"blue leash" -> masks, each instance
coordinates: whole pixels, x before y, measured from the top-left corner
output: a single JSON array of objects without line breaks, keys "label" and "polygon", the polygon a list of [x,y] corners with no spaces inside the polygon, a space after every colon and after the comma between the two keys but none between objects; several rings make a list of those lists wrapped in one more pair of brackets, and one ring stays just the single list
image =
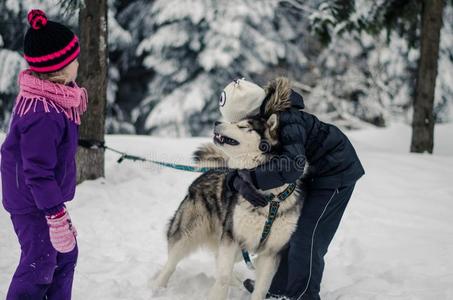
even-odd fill
[{"label": "blue leash", "polygon": [[217,168],[201,167],[179,164],[166,162],[147,159],[143,157],[138,156],[129,154],[110,147],[105,145],[105,142],[101,141],[84,139],[79,139],[78,144],[83,147],[89,149],[102,149],[111,151],[120,155],[120,157],[117,161],[117,163],[121,163],[125,160],[148,162],[162,166],[178,170],[190,172],[204,173],[212,170],[219,171],[228,171],[228,168]]},{"label": "blue leash", "polygon": [[151,161],[154,163],[160,165],[178,170],[180,170],[190,172],[198,172],[203,173],[207,172],[211,170],[218,170],[218,168],[198,167],[186,165],[171,163],[156,161]]},{"label": "blue leash", "polygon": [[223,170],[226,168],[217,168],[201,167],[172,163],[159,161],[146,159],[141,157],[133,156],[127,154],[123,154],[118,160],[117,162],[120,163],[125,159],[136,161],[138,160],[141,161],[148,162],[162,166],[178,170],[190,172],[196,172],[203,173],[207,172],[211,170]]}]

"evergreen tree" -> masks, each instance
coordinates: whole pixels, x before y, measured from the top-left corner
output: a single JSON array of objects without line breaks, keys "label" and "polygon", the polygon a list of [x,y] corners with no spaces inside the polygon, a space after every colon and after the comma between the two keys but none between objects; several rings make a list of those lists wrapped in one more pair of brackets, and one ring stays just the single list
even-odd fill
[{"label": "evergreen tree", "polygon": [[[362,128],[368,124],[384,126],[395,119],[410,123],[418,61],[420,8],[414,0],[412,6],[401,6],[408,1],[389,1],[317,0],[225,1],[203,0],[186,1],[108,0],[108,36],[109,60],[107,90],[106,133],[117,133],[172,135],[206,135],[211,131],[213,121],[219,118],[217,107],[218,95],[223,86],[236,77],[246,77],[261,84],[278,75],[286,75],[293,79],[295,87],[304,93],[307,109],[323,119],[348,128]],[[0,1],[0,66],[1,126],[5,129],[17,89],[16,80],[18,72],[27,66],[20,55],[23,34],[27,26],[26,15],[28,10],[36,5],[47,12],[50,18],[70,24],[74,30],[78,31],[77,9],[64,3],[77,3],[77,0],[35,2],[28,0]],[[445,10],[440,46],[439,71],[435,93],[434,118],[436,122],[453,121],[453,80],[448,71],[453,67],[452,43],[453,13],[449,4]]]},{"label": "evergreen tree", "polygon": [[419,49],[419,57],[417,65],[417,73],[415,83],[413,106],[413,114],[412,123],[413,131],[410,152],[427,152],[432,153],[433,148],[435,113],[434,108],[437,75],[438,71],[439,50],[441,41],[440,37],[445,0],[425,0],[421,1],[413,0],[392,0],[379,4],[375,4],[374,9],[373,20],[369,24],[368,30],[376,32],[385,27],[389,33],[395,31],[406,39],[410,47],[414,47]]},{"label": "evergreen tree", "polygon": [[150,12],[147,34],[137,47],[136,55],[143,58],[143,63],[152,73],[148,87],[148,94],[132,114],[139,116],[145,116],[144,131],[156,134],[197,135],[210,128],[213,121],[219,118],[217,107],[217,98],[222,87],[236,77],[246,77],[252,80],[262,81],[259,75],[274,67],[276,68],[284,61],[288,65],[302,69],[307,60],[302,51],[292,44],[285,41],[285,37],[281,35],[277,26],[275,12],[278,7],[278,1],[269,1],[263,2],[251,0],[243,1],[157,1],[153,2]]}]

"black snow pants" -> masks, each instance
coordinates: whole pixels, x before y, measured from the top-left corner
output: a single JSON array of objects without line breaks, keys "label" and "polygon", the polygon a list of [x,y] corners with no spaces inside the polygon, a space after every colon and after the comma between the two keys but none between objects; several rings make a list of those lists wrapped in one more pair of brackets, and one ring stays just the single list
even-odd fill
[{"label": "black snow pants", "polygon": [[289,247],[282,251],[281,256],[281,261],[277,272],[274,277],[269,293],[277,295],[285,296],[291,299],[300,300],[315,300],[320,299],[319,292],[324,266],[324,257],[327,252],[330,243],[338,227],[343,214],[354,189],[354,184],[336,189],[310,189],[306,190],[303,209],[297,225],[297,229],[293,234],[289,242]]}]

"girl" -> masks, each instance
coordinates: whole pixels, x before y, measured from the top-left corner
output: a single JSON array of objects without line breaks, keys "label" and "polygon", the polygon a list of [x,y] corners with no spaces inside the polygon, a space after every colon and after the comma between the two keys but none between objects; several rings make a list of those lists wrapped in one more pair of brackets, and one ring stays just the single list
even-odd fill
[{"label": "girl", "polygon": [[28,299],[54,299],[63,300],[70,299],[74,272],[78,254],[76,233],[64,203],[71,200],[74,196],[76,181],[75,157],[78,140],[78,126],[80,122],[80,115],[86,110],[87,102],[86,90],[77,86],[74,81],[77,75],[78,64],[77,60],[80,50],[77,36],[64,25],[49,20],[41,10],[31,10],[28,15],[28,20],[31,26],[24,37],[24,56],[30,68],[20,73],[19,78],[20,93],[17,97],[8,134],[1,148],[1,170],[3,205],[9,213],[21,247],[21,255],[19,264],[15,272],[7,294],[7,300]]},{"label": "girl", "polygon": [[[280,157],[252,170],[239,170],[229,174],[228,186],[235,189],[255,206],[266,206],[267,202],[257,190],[266,190],[302,179],[304,194],[304,204],[296,229],[289,242],[288,248],[281,253],[281,260],[269,291],[269,295],[284,296],[290,299],[319,299],[320,284],[324,267],[324,256],[341,220],[342,215],[351,196],[356,182],[365,172],[353,147],[345,135],[335,126],[321,122],[315,116],[304,111],[303,97],[291,90],[289,81],[285,78],[278,78],[269,84],[266,90],[253,83],[242,79],[233,81],[224,89],[220,101],[220,111],[226,121],[236,122],[245,118],[259,116],[266,118],[273,113],[278,113],[279,125],[279,138],[281,145]],[[244,286],[252,293],[255,284],[249,279],[244,282]],[[304,166],[308,162],[308,169],[304,173]]]}]

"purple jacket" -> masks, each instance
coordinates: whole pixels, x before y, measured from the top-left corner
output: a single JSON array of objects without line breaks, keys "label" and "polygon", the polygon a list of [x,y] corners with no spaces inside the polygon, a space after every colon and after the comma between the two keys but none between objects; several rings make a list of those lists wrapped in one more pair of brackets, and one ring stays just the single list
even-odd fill
[{"label": "purple jacket", "polygon": [[78,125],[70,120],[63,114],[51,107],[49,112],[45,112],[42,102],[37,102],[34,111],[21,116],[17,114],[13,115],[8,134],[1,148],[1,171],[3,202],[5,209],[12,214],[24,214],[40,210],[48,210],[73,199],[76,183],[76,170],[75,157],[78,141]]}]

